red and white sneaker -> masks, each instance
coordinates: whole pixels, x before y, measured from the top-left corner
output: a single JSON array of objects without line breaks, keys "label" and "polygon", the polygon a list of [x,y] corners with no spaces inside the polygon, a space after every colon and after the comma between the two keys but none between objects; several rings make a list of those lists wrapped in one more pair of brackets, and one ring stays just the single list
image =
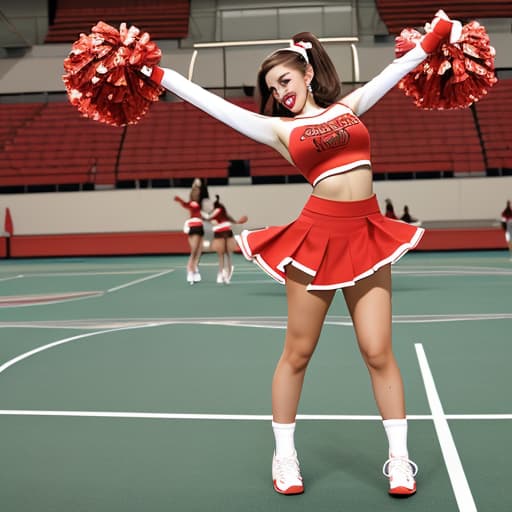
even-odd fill
[{"label": "red and white sneaker", "polygon": [[418,471],[417,465],[412,461],[404,457],[392,457],[385,462],[383,468],[383,474],[389,478],[390,487],[389,494],[399,496],[413,495],[416,491],[416,483],[414,478]]},{"label": "red and white sneaker", "polygon": [[279,493],[289,495],[300,494],[304,492],[304,487],[296,451],[292,455],[285,457],[276,457],[275,452],[272,461],[272,476],[274,489]]}]

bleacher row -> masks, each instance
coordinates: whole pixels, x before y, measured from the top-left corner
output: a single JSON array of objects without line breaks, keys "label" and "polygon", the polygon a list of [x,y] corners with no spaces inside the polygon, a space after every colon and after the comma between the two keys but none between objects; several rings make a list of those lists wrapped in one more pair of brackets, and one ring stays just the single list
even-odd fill
[{"label": "bleacher row", "polygon": [[391,34],[397,34],[405,27],[422,27],[426,21],[431,19],[434,13],[441,8],[453,19],[465,21],[486,18],[507,18],[512,17],[512,2],[508,0],[445,0],[441,3],[436,0],[409,0],[405,2],[401,0],[376,0],[377,9],[382,20]]},{"label": "bleacher row", "polygon": [[89,33],[94,25],[100,20],[118,28],[121,22],[125,22],[128,26],[133,25],[150,34],[153,40],[162,39],[179,39],[188,37],[190,12],[190,0],[90,0],[77,7],[77,2],[70,0],[57,0],[54,19],[50,25],[45,38],[45,43],[69,43],[78,39],[80,33]]},{"label": "bleacher row", "polygon": [[[228,179],[230,161],[249,161],[250,176],[254,177],[285,176],[298,176],[299,172],[275,151],[245,137],[187,103],[160,101],[152,106],[149,112],[138,124],[122,128],[112,127],[83,118],[68,102],[16,104],[0,104],[0,146],[3,156],[0,162],[0,187],[77,184],[114,185],[122,181],[183,179],[199,176]],[[392,90],[374,107],[361,117],[371,132],[373,168],[376,175],[407,173],[421,177],[422,173],[444,173],[449,176],[477,174],[485,175],[490,169],[512,169],[512,80],[502,79],[494,86],[490,93],[471,109],[439,111],[420,110],[398,89]],[[240,99],[233,102],[247,109],[256,110],[252,99]]]}]

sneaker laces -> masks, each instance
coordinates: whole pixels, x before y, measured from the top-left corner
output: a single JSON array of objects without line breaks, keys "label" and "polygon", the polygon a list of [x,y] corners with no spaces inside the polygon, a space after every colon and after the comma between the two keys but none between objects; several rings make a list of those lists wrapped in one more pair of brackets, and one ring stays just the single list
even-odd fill
[{"label": "sneaker laces", "polygon": [[275,471],[275,476],[276,480],[280,481],[295,480],[302,480],[299,463],[296,455],[292,455],[284,457],[276,458],[276,463],[274,467]]},{"label": "sneaker laces", "polygon": [[390,469],[392,465],[392,470],[400,473],[406,478],[414,478],[418,472],[418,468],[417,464],[405,457],[394,457],[387,460],[384,464],[382,470],[384,476],[390,478]]}]

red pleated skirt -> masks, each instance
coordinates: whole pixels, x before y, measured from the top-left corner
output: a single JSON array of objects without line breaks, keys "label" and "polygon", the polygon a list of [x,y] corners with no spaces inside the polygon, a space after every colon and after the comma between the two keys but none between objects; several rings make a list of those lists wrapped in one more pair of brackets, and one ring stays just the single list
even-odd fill
[{"label": "red pleated skirt", "polygon": [[285,267],[290,264],[313,277],[307,289],[312,290],[337,289],[354,285],[357,281],[370,275],[386,264],[395,263],[409,250],[416,247],[425,230],[398,220],[392,220],[382,215],[375,195],[363,200],[344,202],[334,201],[311,196],[297,219],[289,224],[282,226],[274,226],[256,230],[244,230],[236,239],[245,257],[249,260],[253,261],[278,282],[285,285],[286,275]]}]

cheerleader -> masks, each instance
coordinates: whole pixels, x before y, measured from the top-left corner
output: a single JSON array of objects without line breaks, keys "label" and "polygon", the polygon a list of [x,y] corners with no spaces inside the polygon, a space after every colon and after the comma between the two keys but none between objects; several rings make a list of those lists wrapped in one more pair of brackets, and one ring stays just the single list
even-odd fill
[{"label": "cheerleader", "polygon": [[187,264],[187,270],[186,279],[189,284],[193,284],[201,281],[201,275],[199,271],[199,263],[202,252],[204,235],[204,231],[203,216],[201,206],[204,200],[208,198],[208,192],[205,180],[196,178],[193,183],[190,192],[189,201],[185,201],[180,196],[175,196],[174,200],[180,204],[181,206],[189,211],[189,218],[185,221],[183,230],[188,235],[188,239],[190,250],[190,255]]},{"label": "cheerleader", "polygon": [[406,222],[410,224],[412,224],[416,226],[421,226],[422,222],[419,220],[413,217],[410,213],[409,207],[406,205],[404,205],[403,210],[403,212],[400,218],[401,221]]},{"label": "cheerleader", "polygon": [[213,240],[211,246],[212,250],[216,251],[218,256],[219,266],[216,280],[217,284],[229,284],[234,270],[231,254],[237,248],[232,228],[232,224],[244,224],[247,220],[247,216],[243,216],[239,220],[235,220],[227,211],[225,207],[220,201],[219,195],[216,195],[216,199],[213,205],[214,209],[208,216],[213,225]]},{"label": "cheerleader", "polygon": [[451,21],[443,12],[432,21],[432,30],[406,50],[371,81],[341,99],[341,83],[331,59],[317,38],[308,32],[295,35],[290,46],[271,53],[262,63],[258,74],[257,85],[260,98],[260,114],[249,112],[192,83],[173,70],[156,66],[141,69],[148,78],[254,140],[272,147],[299,169],[312,186],[312,194],[298,218],[290,224],[242,232],[237,240],[245,257],[257,264],[276,281],[285,285],[288,304],[288,319],[283,351],[275,370],[272,385],[272,407],[275,448],[272,460],[272,478],[275,491],[284,494],[299,494],[305,490],[294,440],[296,416],[306,370],[316,347],[326,315],[337,290],[341,288],[351,316],[360,350],[369,372],[375,399],[382,418],[389,445],[383,471],[389,480],[389,494],[410,495],[416,492],[416,464],[410,460],[407,445],[407,425],[402,377],[392,350],[391,319],[391,264],[417,245],[424,229],[382,216],[373,190],[369,132],[359,118],[405,76],[420,64],[445,41],[460,34],[460,23]]},{"label": "cheerleader", "polygon": [[[300,170],[312,187],[311,196],[296,220],[285,226],[273,226],[252,231],[243,231],[237,240],[245,257],[259,265],[267,274],[286,287],[288,318],[283,350],[275,371],[272,384],[272,407],[275,448],[272,459],[272,477],[274,489],[281,494],[299,494],[305,490],[294,440],[295,421],[306,370],[318,342],[323,324],[336,290],[341,290],[351,316],[360,352],[368,369],[375,398],[388,442],[383,472],[388,478],[388,492],[393,495],[410,495],[416,492],[416,464],[410,460],[407,444],[407,425],[402,378],[392,348],[391,265],[419,242],[424,229],[383,216],[373,190],[369,132],[359,118],[404,78],[410,77],[405,86],[412,94],[411,84],[421,81],[422,87],[439,86],[470,92],[473,101],[492,84],[492,54],[483,30],[472,38],[471,53],[487,52],[487,71],[463,68],[472,57],[460,60],[452,72],[472,80],[442,80],[435,72],[442,62],[446,73],[445,48],[461,54],[468,46],[451,44],[464,36],[464,29],[440,10],[436,15],[425,34],[415,39],[402,39],[397,50],[398,57],[370,82],[341,98],[341,83],[333,63],[317,38],[308,31],[295,35],[290,46],[272,52],[261,64],[257,80],[260,103],[260,114],[243,109],[191,82],[175,71],[148,63],[158,57],[154,48],[147,45],[148,37],[141,37],[129,61],[132,68],[144,61],[136,70],[144,76],[143,83],[155,85],[155,95],[163,87],[248,137],[274,149]],[[84,111],[92,106],[88,96],[83,102],[77,85],[91,78],[84,74],[68,81],[72,98],[78,97]],[[111,76],[95,76],[99,88],[106,88],[103,98],[116,83]],[[429,101],[456,100],[459,96],[431,93]],[[77,50],[73,55],[79,73],[83,54]],[[147,106],[141,101],[141,108],[129,117],[136,120]],[[106,113],[91,112],[109,121],[112,108]],[[432,60],[438,54],[442,54],[435,67],[432,72]],[[407,126],[405,122],[403,137],[407,137]]]},{"label": "cheerleader", "polygon": [[392,219],[396,219],[398,218],[394,210],[394,206],[391,200],[392,199],[387,198],[386,200],[385,198],[385,216]]},{"label": "cheerleader", "polygon": [[507,243],[510,255],[512,261],[512,213],[511,202],[509,199],[506,204],[506,208],[502,211],[501,216],[501,224],[503,229],[505,233],[505,239]]}]

